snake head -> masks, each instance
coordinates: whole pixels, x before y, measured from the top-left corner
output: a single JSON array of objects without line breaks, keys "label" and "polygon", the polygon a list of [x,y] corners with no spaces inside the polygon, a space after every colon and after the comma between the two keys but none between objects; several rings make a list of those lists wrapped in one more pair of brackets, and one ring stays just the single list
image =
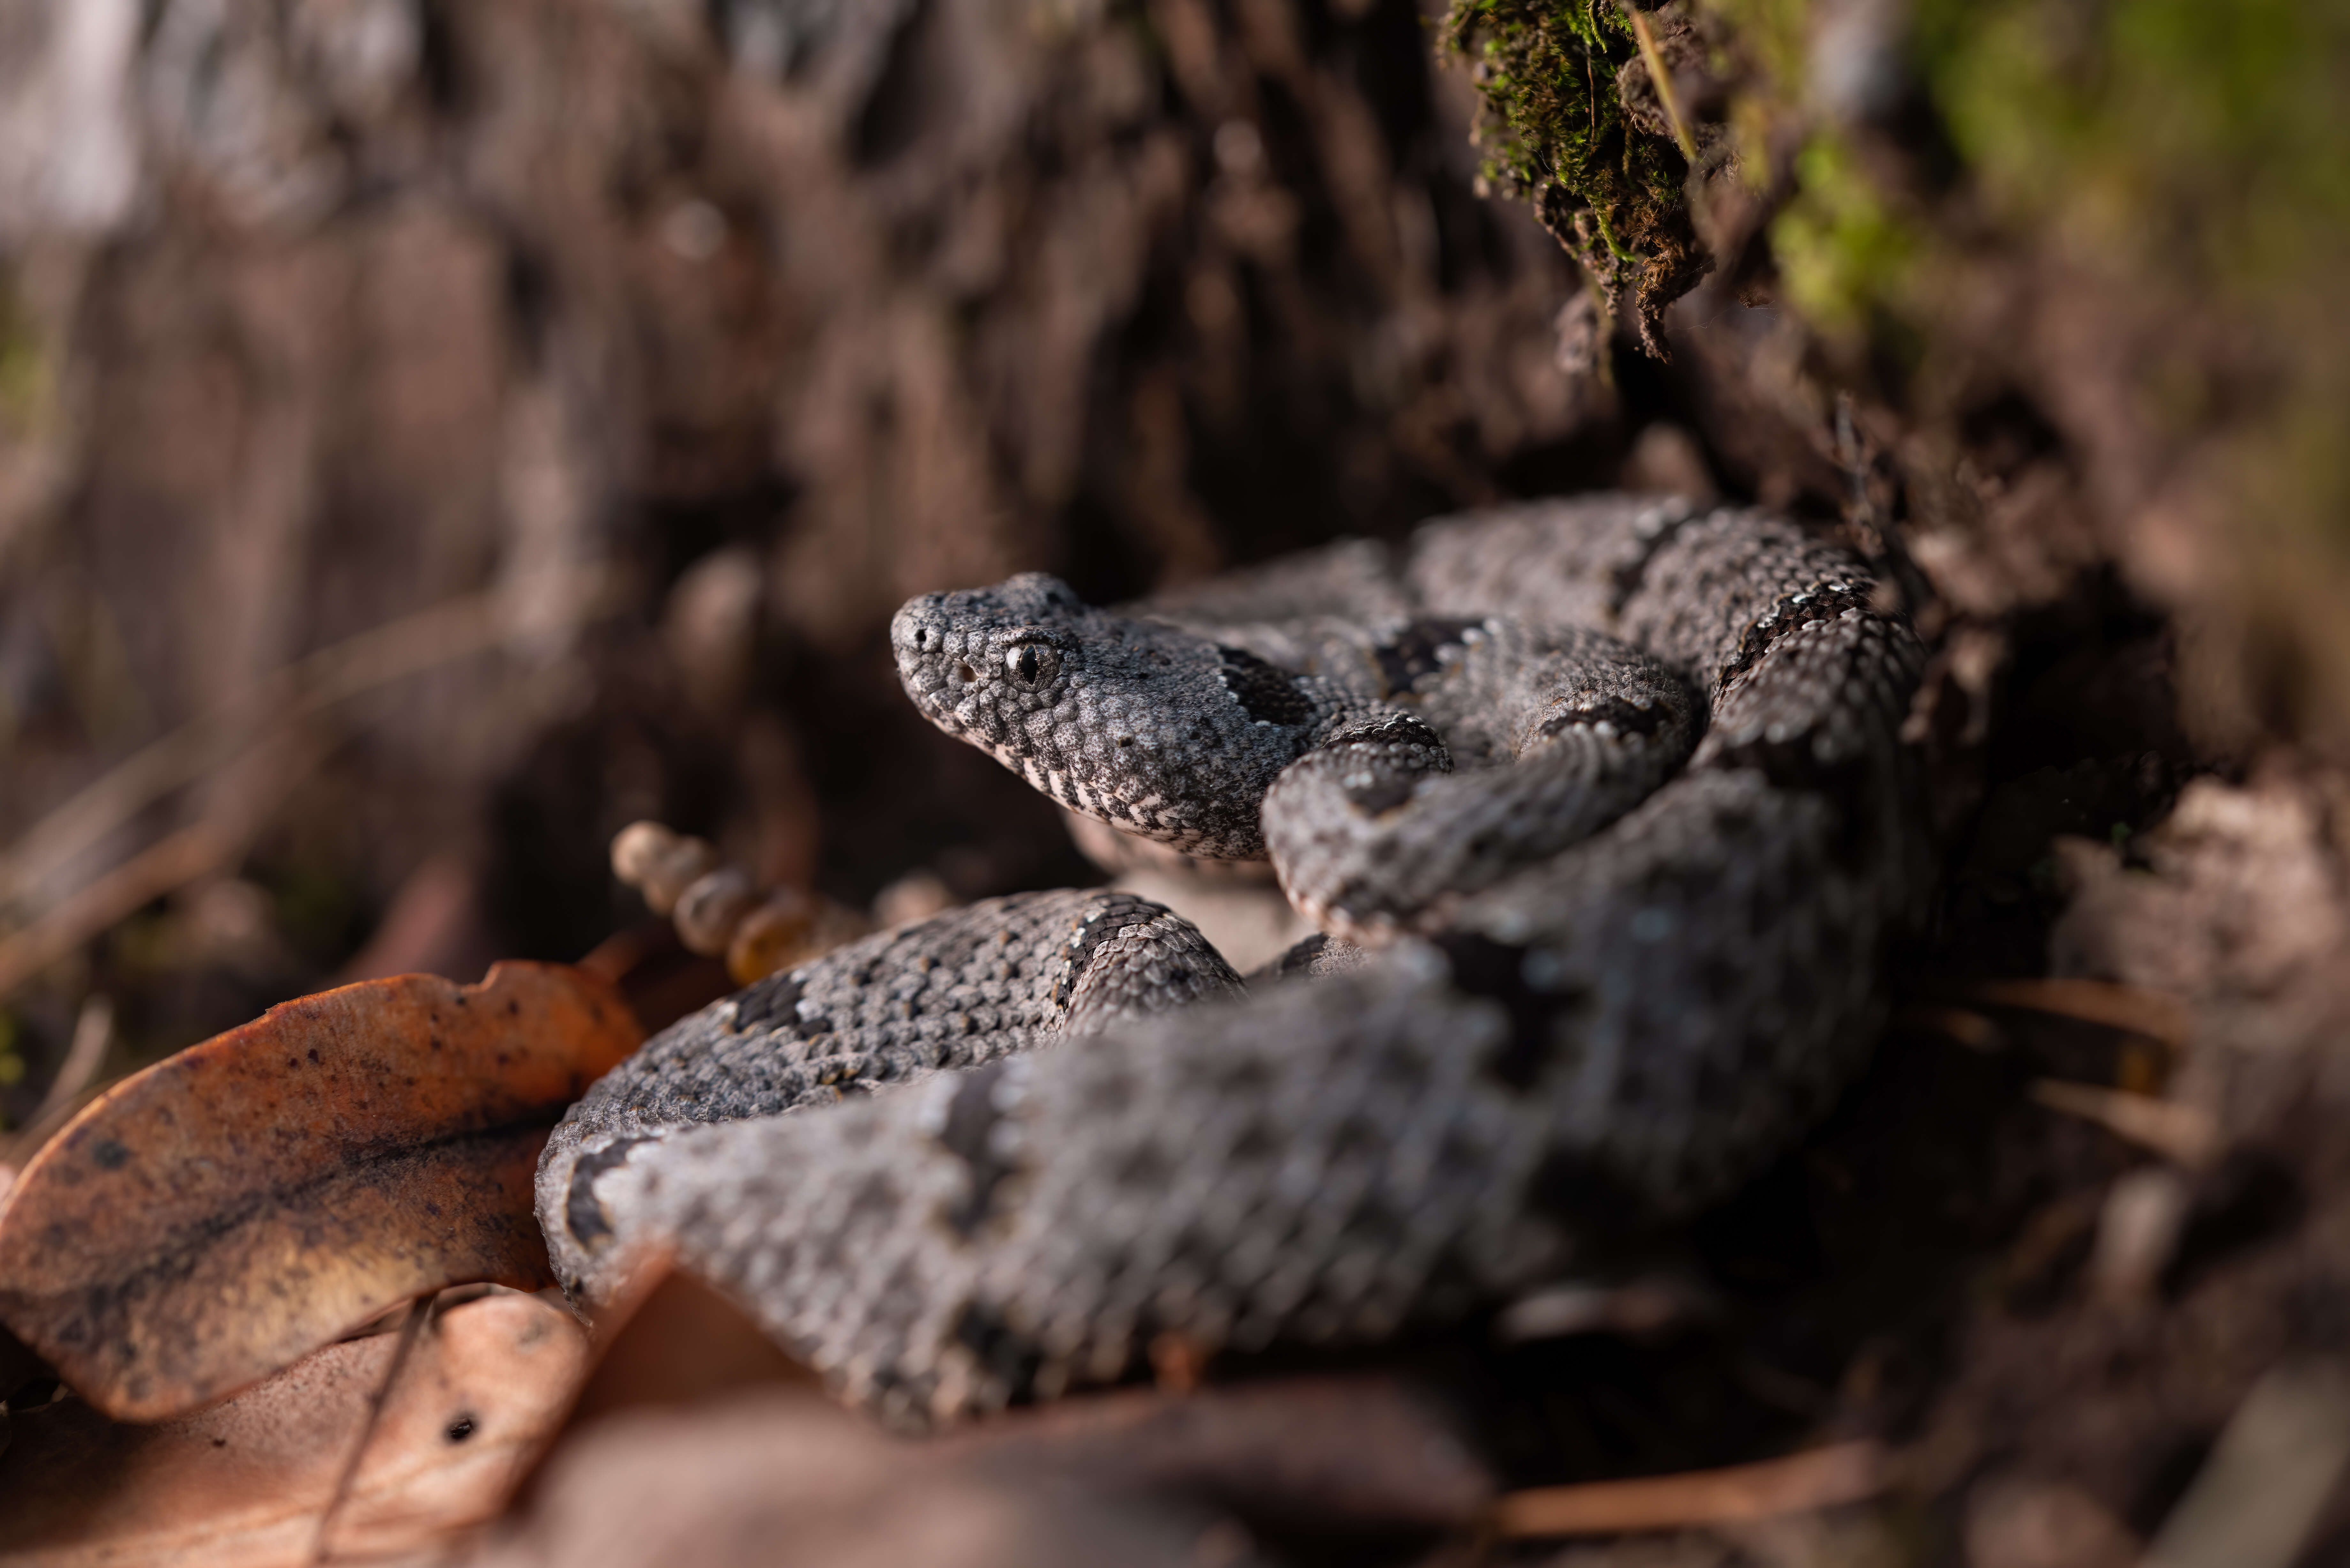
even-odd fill
[{"label": "snake head", "polygon": [[1280,670],[1244,652],[1163,624],[1089,607],[1059,578],[1030,572],[989,588],[929,595],[910,601],[893,618],[891,639],[901,682],[919,710],[936,726],[986,751],[1059,804],[1114,826],[1204,857],[1253,859],[1265,853],[1258,815],[1265,790],[1335,717],[1340,704],[1318,680]]}]

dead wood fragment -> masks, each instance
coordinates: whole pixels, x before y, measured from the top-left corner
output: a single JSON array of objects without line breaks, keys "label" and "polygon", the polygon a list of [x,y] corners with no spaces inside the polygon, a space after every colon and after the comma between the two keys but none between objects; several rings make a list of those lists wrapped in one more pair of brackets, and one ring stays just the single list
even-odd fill
[{"label": "dead wood fragment", "polygon": [[2186,1044],[2191,1023],[2184,1006],[2175,998],[2145,989],[2085,979],[2023,979],[1988,982],[1972,989],[1971,999],[1981,1003],[2046,1012],[2138,1033],[2175,1048]]},{"label": "dead wood fragment", "polygon": [[2189,1178],[2168,1166],[2151,1165],[2126,1173],[2116,1181],[2100,1211],[2096,1237],[2087,1272],[2096,1298],[2116,1303],[2135,1303],[2149,1299],[2175,1255],[2193,1201]]},{"label": "dead wood fragment", "polygon": [[1914,1006],[1902,1009],[1893,1020],[1896,1028],[1939,1035],[1975,1051],[1992,1054],[2007,1048],[2005,1033],[1991,1020],[1974,1011],[1952,1007]]},{"label": "dead wood fragment", "polygon": [[2208,1114],[2192,1106],[2098,1085],[2043,1079],[2031,1085],[2031,1097],[2044,1107],[2095,1123],[2116,1135],[2193,1169],[2208,1165],[2219,1150],[2220,1133]]},{"label": "dead wood fragment", "polygon": [[100,1410],[122,1419],[163,1420],[255,1381],[400,1300],[465,1281],[487,1280],[533,1290],[552,1282],[532,1210],[532,1176],[546,1130],[566,1106],[639,1043],[637,1021],[601,982],[561,965],[501,964],[476,988],[420,975],[362,983],[295,1001],[126,1080],[88,1107],[26,1167],[0,1208],[0,1317]]},{"label": "dead wood fragment", "polygon": [[2230,1420],[2212,1452],[2159,1531],[2144,1561],[2145,1568],[2290,1568],[2301,1556],[2350,1461],[2350,1379],[2338,1361],[2320,1357],[2276,1366],[2260,1379]]},{"label": "dead wood fragment", "polygon": [[1510,1303],[1494,1318],[1493,1334],[1499,1343],[1514,1344],[1590,1334],[1614,1334],[1635,1339],[1656,1338],[1719,1313],[1720,1305],[1697,1281],[1669,1274],[1658,1274],[1611,1284],[1570,1284],[1534,1292]]},{"label": "dead wood fragment", "polygon": [[[531,1297],[501,1293],[438,1314],[421,1333],[399,1378],[385,1379],[400,1336],[385,1334],[332,1344],[237,1397],[192,1415],[151,1427],[118,1424],[70,1398],[16,1417],[15,1447],[0,1471],[0,1564],[68,1568],[104,1563],[113,1568],[292,1568],[298,1563],[366,1561],[442,1547],[504,1506],[520,1463],[543,1442],[571,1397],[586,1362],[586,1337],[564,1312]],[[322,1555],[313,1551],[338,1479],[367,1432]],[[368,1432],[369,1408],[380,1393],[382,1411]]]},{"label": "dead wood fragment", "polygon": [[1147,1351],[1158,1389],[1163,1394],[1180,1396],[1195,1392],[1206,1379],[1211,1353],[1193,1336],[1175,1331],[1165,1331],[1152,1337]]},{"label": "dead wood fragment", "polygon": [[1891,1485],[1892,1468],[1883,1449],[1872,1440],[1836,1444],[1773,1460],[1712,1470],[1627,1480],[1596,1482],[1527,1490],[1505,1495],[1495,1507],[1494,1530],[1505,1538],[1606,1534],[1741,1523],[1847,1505],[1877,1496]]}]

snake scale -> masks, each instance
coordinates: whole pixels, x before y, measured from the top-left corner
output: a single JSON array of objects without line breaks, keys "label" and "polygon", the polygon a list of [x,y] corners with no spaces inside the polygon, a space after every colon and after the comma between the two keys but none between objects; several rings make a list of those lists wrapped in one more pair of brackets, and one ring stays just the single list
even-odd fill
[{"label": "snake scale", "polygon": [[928,719],[995,755],[1067,808],[1199,857],[1272,857],[1285,891],[1326,932],[1244,982],[1186,922],[1147,900],[1100,889],[1013,895],[885,932],[759,983],[676,1024],[597,1085],[556,1130],[540,1165],[539,1213],[566,1289],[589,1304],[608,1297],[648,1241],[727,1289],[848,1398],[910,1428],[1134,1374],[1161,1334],[1211,1351],[1367,1342],[1488,1310],[1721,1197],[1813,1125],[1862,1064],[1881,1014],[1880,955],[1921,906],[1931,864],[1902,731],[1924,655],[1858,559],[1771,514],[1604,494],[1436,520],[1400,547],[1350,541],[1114,614],[1041,575],[908,604],[891,628],[902,683]]}]

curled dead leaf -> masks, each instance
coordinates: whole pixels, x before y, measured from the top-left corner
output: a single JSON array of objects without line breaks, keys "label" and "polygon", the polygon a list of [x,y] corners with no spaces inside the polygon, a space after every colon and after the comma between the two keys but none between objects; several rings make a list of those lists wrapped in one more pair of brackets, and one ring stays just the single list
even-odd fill
[{"label": "curled dead leaf", "polygon": [[1273,1563],[1232,1520],[1188,1498],[1114,1490],[1056,1468],[1000,1468],[889,1438],[864,1421],[805,1392],[768,1386],[689,1408],[650,1407],[621,1411],[575,1434],[551,1459],[522,1508],[485,1533],[474,1553],[454,1559],[465,1568],[1262,1568]]},{"label": "curled dead leaf", "polygon": [[399,1334],[384,1334],[328,1345],[242,1394],[193,1415],[151,1427],[111,1423],[79,1401],[65,1400],[19,1417],[16,1446],[0,1469],[0,1566],[153,1568],[292,1568],[315,1562],[380,1561],[388,1555],[441,1547],[504,1507],[517,1475],[560,1421],[588,1362],[587,1337],[566,1312],[530,1296],[494,1294],[433,1314],[394,1377]]},{"label": "curled dead leaf", "polygon": [[572,1409],[567,1431],[618,1411],[653,1406],[682,1406],[748,1388],[783,1385],[800,1388],[813,1400],[823,1397],[819,1376],[780,1349],[743,1307],[712,1287],[673,1266],[673,1258],[665,1251],[644,1255],[615,1301],[598,1310],[589,1331],[596,1361]]},{"label": "curled dead leaf", "polygon": [[194,1408],[267,1376],[396,1303],[453,1283],[482,1280],[533,1290],[552,1282],[532,1208],[532,1174],[547,1130],[567,1105],[639,1043],[637,1021],[603,982],[563,966],[509,962],[473,988],[416,974],[358,984],[297,1000],[129,1078],[88,1107],[28,1165],[0,1206],[0,1317],[99,1410],[123,1420],[160,1420]]}]

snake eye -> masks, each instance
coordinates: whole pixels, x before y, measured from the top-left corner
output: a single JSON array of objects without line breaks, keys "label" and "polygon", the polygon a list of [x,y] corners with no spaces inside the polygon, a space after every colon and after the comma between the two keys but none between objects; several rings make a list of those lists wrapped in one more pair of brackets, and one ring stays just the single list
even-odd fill
[{"label": "snake eye", "polygon": [[1013,685],[1024,691],[1036,691],[1047,684],[1057,675],[1061,665],[1059,651],[1048,644],[1032,642],[1020,644],[1005,651],[1005,665]]}]

